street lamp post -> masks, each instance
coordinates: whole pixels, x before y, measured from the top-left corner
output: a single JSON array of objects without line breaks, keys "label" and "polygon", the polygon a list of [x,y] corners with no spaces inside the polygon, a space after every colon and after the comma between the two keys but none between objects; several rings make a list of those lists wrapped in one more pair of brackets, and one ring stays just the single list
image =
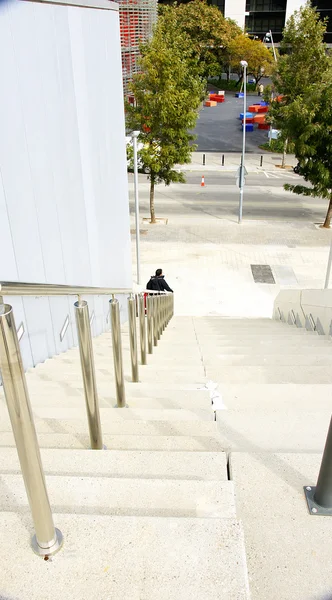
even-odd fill
[{"label": "street lamp post", "polygon": [[[271,29],[270,31],[266,33],[263,41],[267,42],[271,41],[274,57],[275,62],[277,62],[277,58],[276,53],[273,36]],[[272,123],[270,124],[269,137],[269,144],[271,147],[272,137]],[[273,90],[271,95],[273,101]]]},{"label": "street lamp post", "polygon": [[332,259],[332,239],[331,242],[330,248],[328,261],[326,275],[324,289],[328,289],[329,285],[330,275],[331,271]]},{"label": "street lamp post", "polygon": [[240,224],[242,221],[243,204],[244,186],[245,161],[245,152],[246,130],[246,84],[247,68],[248,64],[244,59],[240,63],[243,68],[244,90],[244,104],[243,125],[243,129],[242,152],[240,170],[240,193],[239,212],[238,223]]},{"label": "street lamp post", "polygon": [[139,207],[138,184],[138,169],[137,146],[137,138],[140,132],[138,131],[133,131],[131,135],[132,139],[133,147],[134,169],[134,182],[135,204],[135,222],[136,244],[136,254],[137,276],[137,284],[140,285],[140,240],[139,217]]}]

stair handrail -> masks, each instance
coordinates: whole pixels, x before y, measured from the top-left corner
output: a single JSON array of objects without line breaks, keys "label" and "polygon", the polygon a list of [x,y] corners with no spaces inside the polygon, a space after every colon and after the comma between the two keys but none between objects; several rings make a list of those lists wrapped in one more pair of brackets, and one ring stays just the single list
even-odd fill
[{"label": "stair handrail", "polygon": [[[111,295],[110,310],[112,329],[113,353],[116,383],[117,407],[126,408],[124,380],[122,362],[122,349],[119,302],[114,295],[129,294],[129,311],[131,358],[137,362],[132,381],[138,381],[136,318],[133,291],[128,288],[117,288],[73,286],[65,285],[0,281],[0,369],[8,409],[35,530],[35,534],[32,540],[32,547],[37,554],[46,558],[60,549],[63,542],[62,534],[54,525],[45,479],[30,401],[12,306],[4,302],[3,296],[51,296],[74,295],[79,298],[74,304],[83,381],[91,445],[92,449],[103,449],[102,435],[94,364],[89,311],[87,302],[82,299],[82,295]],[[155,336],[154,346],[157,342],[174,313],[174,293],[146,290],[139,293],[141,354],[142,364],[146,364],[145,296],[146,296],[149,345],[149,353],[152,353],[152,340]]]}]

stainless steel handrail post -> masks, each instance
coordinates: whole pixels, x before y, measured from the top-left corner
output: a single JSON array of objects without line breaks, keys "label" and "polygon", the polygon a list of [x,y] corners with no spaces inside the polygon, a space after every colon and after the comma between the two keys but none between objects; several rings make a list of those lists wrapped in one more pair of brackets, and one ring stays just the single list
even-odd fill
[{"label": "stainless steel handrail post", "polygon": [[148,349],[148,353],[151,354],[153,353],[153,301],[152,297],[148,296],[147,296],[146,300],[147,306],[147,327]]},{"label": "stainless steel handrail post", "polygon": [[141,365],[147,365],[146,348],[146,326],[145,311],[144,294],[141,294],[139,298],[139,302],[140,334],[140,338],[141,360]]},{"label": "stainless steel handrail post", "polygon": [[10,418],[23,477],[36,533],[32,540],[33,550],[39,555],[45,557],[55,553],[62,546],[63,540],[62,534],[54,525],[36,433],[23,366],[12,307],[7,304],[0,304],[0,366],[7,406]]},{"label": "stainless steel handrail post", "polygon": [[158,317],[157,310],[157,295],[152,295],[154,296],[151,296],[152,305],[153,321],[153,330],[154,346],[156,347],[158,344],[158,322],[157,315]]},{"label": "stainless steel handrail post", "polygon": [[82,374],[90,438],[91,449],[103,449],[103,445],[97,388],[96,381],[92,341],[88,302],[79,300],[74,304],[80,356]]},{"label": "stainless steel handrail post", "polygon": [[119,304],[118,300],[113,297],[110,301],[110,310],[112,333],[113,354],[115,378],[116,390],[117,405],[120,409],[126,406],[125,394],[124,377],[123,370],[122,351],[121,334],[120,317]]},{"label": "stainless steel handrail post", "polygon": [[137,297],[132,294],[128,298],[128,308],[129,330],[130,352],[131,360],[132,382],[139,382],[138,365],[137,339],[136,322],[136,315]]},{"label": "stainless steel handrail post", "polygon": [[160,340],[161,336],[161,299],[160,295],[161,294],[157,295],[157,300],[156,304],[157,308],[157,332],[158,340]]}]

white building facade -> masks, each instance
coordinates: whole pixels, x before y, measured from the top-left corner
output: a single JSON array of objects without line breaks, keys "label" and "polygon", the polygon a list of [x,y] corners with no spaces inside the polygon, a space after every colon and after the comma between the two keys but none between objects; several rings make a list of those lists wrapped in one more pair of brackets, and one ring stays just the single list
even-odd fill
[{"label": "white building facade", "polygon": [[[131,287],[131,253],[119,20],[118,4],[104,0],[46,0],[36,1],[21,1],[2,3],[0,10],[0,77],[2,89],[0,99],[0,281],[10,281],[124,288]],[[23,323],[25,333],[20,341],[25,367],[31,366],[70,347],[77,342],[73,305],[75,297],[43,298],[16,298],[4,298],[14,306],[16,325]],[[90,297],[90,313],[94,313],[92,328],[95,335],[109,328],[108,299],[101,297]],[[60,333],[68,318],[69,325],[64,338],[60,340]]]}]

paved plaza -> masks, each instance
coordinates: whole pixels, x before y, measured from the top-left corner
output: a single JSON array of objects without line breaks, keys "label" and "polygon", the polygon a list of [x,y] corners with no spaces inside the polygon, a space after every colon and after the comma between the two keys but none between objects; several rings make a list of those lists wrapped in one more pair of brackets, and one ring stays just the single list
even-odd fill
[{"label": "paved plaza", "polygon": [[[217,165],[210,172],[205,169],[205,187],[200,187],[201,169],[192,164],[186,174],[187,184],[158,185],[156,189],[156,216],[167,220],[167,224],[150,225],[146,220],[149,216],[149,183],[145,175],[140,176],[139,187],[141,226],[141,262],[142,284],[144,285],[156,268],[163,267],[170,285],[176,290],[176,314],[242,316],[271,316],[274,299],[280,289],[292,287],[307,288],[321,288],[324,284],[325,274],[331,235],[331,231],[318,228],[325,218],[326,200],[297,196],[283,190],[283,183],[300,180],[292,171],[283,172],[271,162],[264,170],[247,164],[248,172],[244,197],[243,221],[241,225],[237,223],[239,192],[235,178],[236,163],[241,158],[233,154],[233,167],[226,171]],[[252,273],[252,265],[270,265],[276,284],[255,283]],[[130,183],[133,265],[135,274],[135,250],[133,188],[132,175],[129,175]],[[213,155],[207,155],[207,162],[212,164]],[[197,154],[197,166],[200,158]]]}]

